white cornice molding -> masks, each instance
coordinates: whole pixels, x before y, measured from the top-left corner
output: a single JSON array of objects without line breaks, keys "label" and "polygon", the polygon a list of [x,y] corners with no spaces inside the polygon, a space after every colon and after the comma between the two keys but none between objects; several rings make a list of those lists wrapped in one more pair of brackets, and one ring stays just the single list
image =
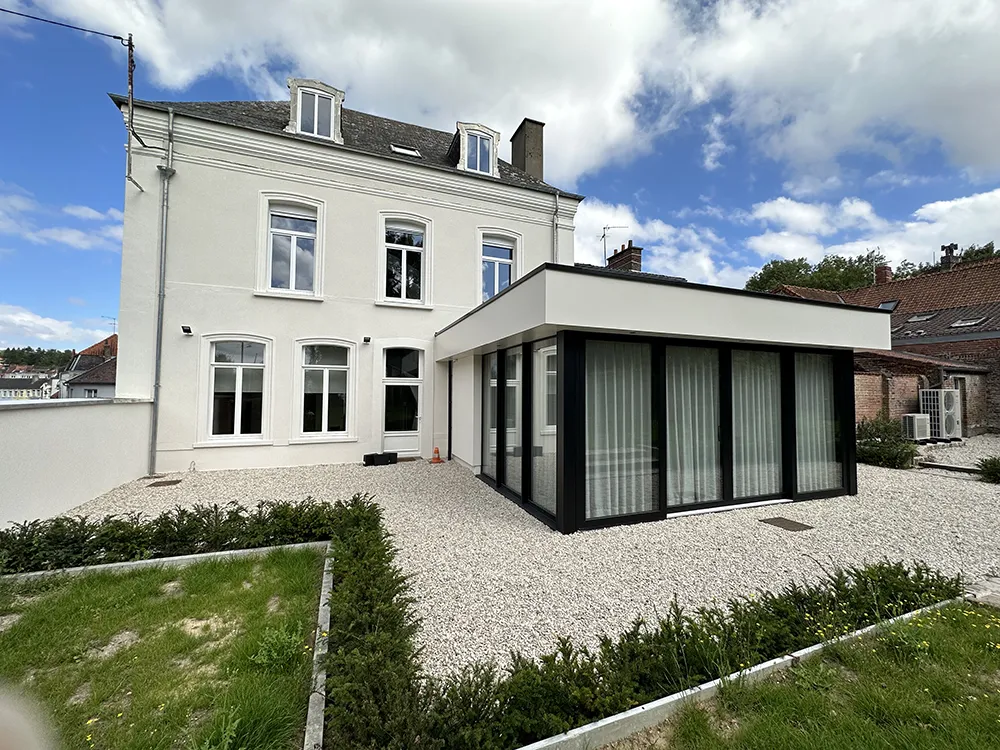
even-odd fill
[{"label": "white cornice molding", "polygon": [[[187,118],[174,119],[175,157],[205,163],[226,163],[223,158],[209,159],[176,151],[177,144],[214,150],[220,153],[271,160],[285,167],[301,167],[335,173],[341,176],[383,181],[390,184],[446,193],[469,200],[539,212],[545,215],[550,224],[556,196],[482,178],[451,173],[447,171],[364,154],[341,147],[315,143]],[[156,111],[139,109],[135,114],[135,128],[151,143],[158,139],[164,143],[166,136],[166,116]],[[559,217],[573,219],[579,204],[578,200],[561,195]],[[298,181],[325,184],[322,180],[306,174],[293,173]],[[133,148],[133,154],[163,155],[161,150]],[[279,170],[269,170],[240,165],[259,173],[290,174]],[[338,186],[358,190],[364,189],[353,183],[339,182]],[[467,204],[467,210],[484,210]]]}]

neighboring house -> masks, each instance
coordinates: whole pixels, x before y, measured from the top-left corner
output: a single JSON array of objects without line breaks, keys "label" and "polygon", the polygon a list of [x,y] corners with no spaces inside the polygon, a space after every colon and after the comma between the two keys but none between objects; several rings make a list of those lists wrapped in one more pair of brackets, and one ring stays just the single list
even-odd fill
[{"label": "neighboring house", "polygon": [[105,339],[75,354],[66,369],[59,376],[59,398],[79,397],[83,395],[74,396],[71,394],[70,383],[83,374],[116,357],[118,350],[118,334],[113,334]]},{"label": "neighboring house", "polygon": [[316,81],[291,80],[289,100],[277,102],[136,102],[133,173],[142,190],[126,185],[116,396],[154,400],[150,472],[356,462],[372,452],[429,458],[436,447],[557,529],[566,531],[736,503],[856,493],[852,349],[889,347],[888,315],[881,311],[711,287],[641,272],[641,248],[624,247],[605,268],[574,266],[574,216],[582,198],[544,182],[542,124],[525,118],[513,136],[511,164],[498,158],[500,133],[483,124],[460,122],[448,133],[343,108],[343,92]]},{"label": "neighboring house", "polygon": [[[893,350],[949,360],[941,365],[956,377],[950,382],[963,392],[962,399],[968,424],[962,426],[965,434],[1000,431],[1000,258],[959,264],[946,246],[939,270],[907,279],[893,280],[891,267],[883,266],[876,269],[874,286],[837,293],[785,285],[774,289],[775,293],[811,299],[822,299],[885,309],[891,312]],[[947,387],[939,372],[935,375],[933,369],[928,375],[929,387]],[[971,366],[976,375],[960,370],[964,366]]]},{"label": "neighboring house", "polygon": [[116,367],[117,365],[116,358],[112,358],[76,376],[67,385],[67,398],[90,398],[113,399],[115,395]]},{"label": "neighboring house", "polygon": [[0,378],[0,400],[27,399],[37,399],[48,398],[50,391],[48,391],[49,381],[44,379],[32,380],[21,378],[5,378]]}]

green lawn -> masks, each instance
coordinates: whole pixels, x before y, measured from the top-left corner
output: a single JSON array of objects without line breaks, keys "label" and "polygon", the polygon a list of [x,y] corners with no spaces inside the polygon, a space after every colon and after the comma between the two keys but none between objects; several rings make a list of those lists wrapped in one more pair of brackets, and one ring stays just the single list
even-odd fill
[{"label": "green lawn", "polygon": [[43,579],[22,583],[0,582],[0,681],[13,684],[41,703],[66,750],[188,750],[256,750],[292,748],[301,743],[311,672],[311,639],[318,603],[323,557],[319,551],[276,552],[263,559],[204,563],[181,569],[157,568],[122,574],[101,574]]},{"label": "green lawn", "polygon": [[1000,611],[972,604],[948,606],[852,644],[832,646],[819,656],[760,684],[730,683],[720,693],[718,699],[702,706],[690,706],[671,722],[611,746],[619,750],[682,750],[814,748],[852,750],[903,748],[995,748],[1000,746]]}]

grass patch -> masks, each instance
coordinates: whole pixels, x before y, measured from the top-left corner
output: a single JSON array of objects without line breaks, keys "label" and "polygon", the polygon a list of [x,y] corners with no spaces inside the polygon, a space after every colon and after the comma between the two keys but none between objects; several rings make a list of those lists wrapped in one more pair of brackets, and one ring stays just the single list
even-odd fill
[{"label": "grass patch", "polygon": [[830,647],[820,655],[757,685],[737,681],[722,688],[717,700],[701,706],[688,706],[660,735],[668,739],[644,741],[641,735],[611,746],[617,750],[718,750],[729,748],[821,748],[832,750],[863,750],[878,748],[995,748],[1000,730],[1000,612],[975,604],[955,604],[926,614],[854,643]]},{"label": "grass patch", "polygon": [[254,750],[294,748],[301,742],[311,673],[311,654],[305,634],[313,632],[324,555],[316,550],[278,551],[257,560],[213,561],[178,569],[154,568],[125,573],[102,573],[24,581],[0,581],[0,618],[16,620],[0,634],[0,680],[18,686],[40,702],[66,750],[109,748],[120,750]]},{"label": "grass patch", "polygon": [[422,671],[414,639],[420,624],[413,615],[408,583],[395,563],[391,538],[382,525],[380,508],[361,495],[338,506],[344,512],[332,544],[334,557],[328,668],[327,748],[340,750],[383,749],[508,750],[534,742],[832,637],[961,593],[961,580],[940,575],[925,566],[886,562],[865,567],[831,571],[821,582],[787,585],[782,591],[732,600],[727,605],[686,612],[676,605],[659,622],[638,622],[620,636],[602,638],[596,648],[583,647],[563,638],[555,651],[533,660],[514,653],[504,670],[491,665],[474,665],[445,679],[428,678]]}]

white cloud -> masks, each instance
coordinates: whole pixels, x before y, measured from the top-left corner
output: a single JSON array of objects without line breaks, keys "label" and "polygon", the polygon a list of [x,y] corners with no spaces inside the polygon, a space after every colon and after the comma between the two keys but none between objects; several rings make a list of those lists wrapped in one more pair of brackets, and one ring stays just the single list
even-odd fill
[{"label": "white cloud", "polygon": [[120,249],[120,244],[116,246],[114,239],[115,234],[120,235],[120,226],[115,225],[104,227],[95,232],[86,231],[75,228],[65,227],[52,227],[28,232],[23,235],[25,239],[36,244],[48,244],[53,243],[65,245],[79,250],[91,250],[95,249],[104,250]]},{"label": "white cloud", "polygon": [[784,182],[782,187],[784,192],[795,198],[804,198],[831,193],[840,190],[844,185],[839,175],[830,175],[822,178],[812,174],[805,174]]},{"label": "white cloud", "polygon": [[644,247],[643,269],[651,272],[684,277],[691,281],[729,286],[742,286],[755,269],[743,265],[735,266],[727,260],[731,255],[725,243],[712,229],[695,225],[677,227],[658,219],[639,219],[631,206],[620,204],[608,204],[595,199],[588,199],[581,204],[576,217],[575,245],[577,262],[604,265],[603,246],[600,236],[604,226],[621,225],[629,228],[609,232],[608,251],[609,256],[630,238],[635,244]]},{"label": "white cloud", "polygon": [[883,188],[890,190],[899,187],[903,188],[918,185],[925,185],[931,183],[934,178],[924,175],[916,175],[897,172],[893,170],[888,169],[877,172],[866,179],[865,184],[871,187]]},{"label": "white cloud", "polygon": [[826,216],[830,224],[840,231],[848,230],[855,236],[848,240],[830,241],[826,225],[817,225],[816,231],[809,232],[803,223],[798,232],[787,229],[747,238],[746,245],[763,258],[774,257],[788,258],[805,257],[814,262],[831,253],[850,255],[860,254],[878,247],[894,267],[904,260],[916,262],[930,262],[939,259],[939,246],[956,242],[962,247],[1000,240],[1000,189],[951,200],[923,204],[906,220],[892,221],[878,216],[867,202],[854,198],[844,199],[839,205],[811,204],[814,210]]},{"label": "white cloud", "polygon": [[802,203],[785,197],[780,197],[771,201],[755,204],[751,212],[752,217],[764,222],[777,225],[791,232],[823,235],[832,233],[834,229],[831,222],[830,207],[825,204]]},{"label": "white cloud", "polygon": [[107,332],[101,329],[80,327],[72,322],[41,316],[23,307],[0,303],[0,340],[11,345],[36,345],[40,344],[65,346],[92,343],[106,337]]},{"label": "white cloud", "polygon": [[722,166],[720,160],[723,155],[734,148],[727,144],[722,133],[722,127],[725,122],[725,117],[718,113],[714,113],[706,124],[704,128],[708,138],[702,146],[703,166],[707,171],[714,171]]},{"label": "white cloud", "polygon": [[105,212],[101,212],[91,207],[80,205],[67,205],[61,210],[66,214],[82,220],[89,220],[98,221],[105,220],[122,221],[124,217],[123,213],[117,209],[111,208]]}]

